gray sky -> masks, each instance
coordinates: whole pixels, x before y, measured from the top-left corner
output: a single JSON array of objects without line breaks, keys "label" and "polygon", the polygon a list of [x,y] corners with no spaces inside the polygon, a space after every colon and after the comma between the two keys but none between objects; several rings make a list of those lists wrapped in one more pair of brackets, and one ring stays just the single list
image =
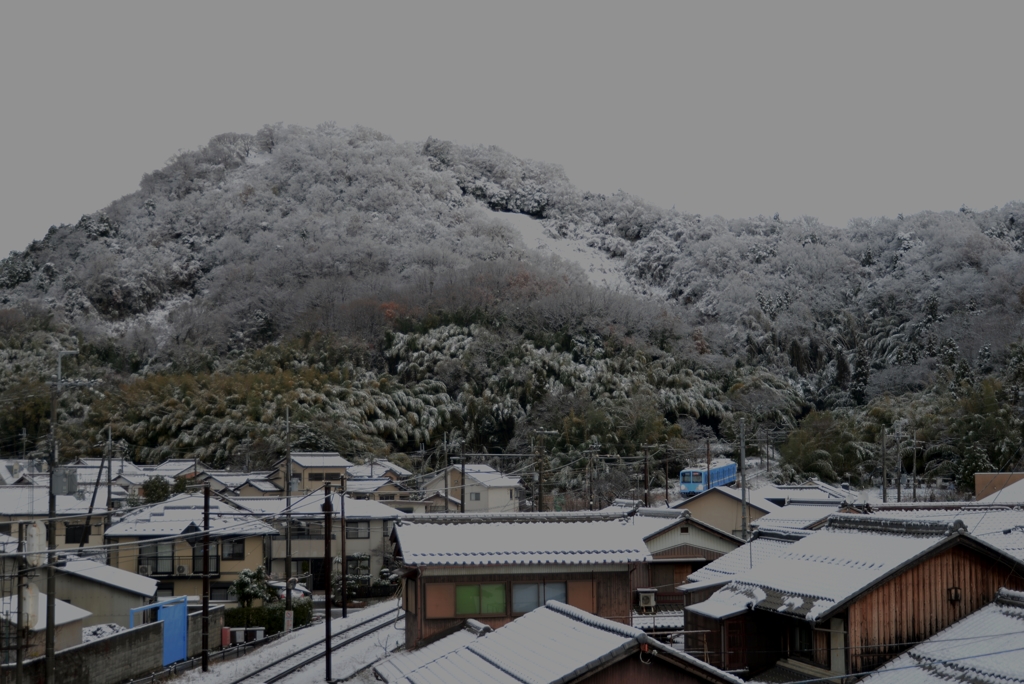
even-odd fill
[{"label": "gray sky", "polygon": [[561,164],[578,188],[605,193],[623,189],[664,207],[734,217],[779,213],[786,218],[807,214],[841,227],[851,218],[959,208],[963,203],[980,210],[1024,198],[1024,91],[1019,30],[1024,3],[868,2],[699,3],[512,2],[292,3],[231,2],[119,3],[3,3],[0,13],[0,256],[43,236],[51,224],[73,221],[136,189],[142,174],[162,166],[178,149],[194,149],[222,131],[254,132],[265,123],[367,125],[402,141],[438,137],[464,144],[495,144],[519,156]]}]

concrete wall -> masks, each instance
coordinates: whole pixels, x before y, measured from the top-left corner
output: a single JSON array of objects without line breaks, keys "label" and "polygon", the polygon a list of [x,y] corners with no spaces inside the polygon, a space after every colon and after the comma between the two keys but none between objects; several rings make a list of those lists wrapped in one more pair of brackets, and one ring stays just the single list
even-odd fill
[{"label": "concrete wall", "polygon": [[[80,684],[114,684],[142,676],[162,668],[163,623],[159,622],[142,626],[98,640],[60,651],[56,655],[56,681]],[[25,683],[30,684],[45,684],[45,657],[25,661]],[[4,678],[13,677],[14,665],[3,667]]]},{"label": "concrete wall", "polygon": [[[152,603],[151,599],[107,585],[87,580],[68,574],[58,572],[56,578],[56,598],[92,612],[91,616],[83,619],[82,626],[86,627],[101,624],[116,623],[126,628],[129,628],[129,610]],[[40,576],[35,582],[42,592],[45,587],[45,577]]]},{"label": "concrete wall", "polygon": [[[189,614],[188,638],[187,651],[189,657],[194,657],[200,655],[202,648],[202,615],[200,611]],[[221,631],[224,625],[225,606],[211,606],[209,622],[209,647],[211,651],[221,649]]]}]

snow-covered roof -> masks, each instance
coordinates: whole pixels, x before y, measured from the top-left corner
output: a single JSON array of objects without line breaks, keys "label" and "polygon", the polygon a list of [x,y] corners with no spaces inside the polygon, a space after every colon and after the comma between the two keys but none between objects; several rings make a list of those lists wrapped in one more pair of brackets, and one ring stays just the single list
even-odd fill
[{"label": "snow-covered roof", "polygon": [[655,613],[643,613],[633,612],[631,619],[632,626],[638,629],[651,631],[675,629],[683,629],[685,625],[685,612],[683,609],[671,608],[658,609]]},{"label": "snow-covered roof", "polygon": [[378,477],[389,471],[390,471],[400,478],[407,478],[412,476],[412,472],[385,459],[375,459],[369,463],[361,465],[353,465],[347,470],[349,478],[369,478]]},{"label": "snow-covered roof", "polygon": [[[118,458],[112,460],[113,467],[112,471],[115,476],[121,473],[138,473],[142,471],[135,464],[130,461]],[[79,458],[73,465],[94,468],[99,468],[102,464],[105,473],[106,471],[106,459],[102,458]]]},{"label": "snow-covered roof", "polygon": [[1019,559],[1024,561],[1024,509],[1020,508],[981,506],[968,504],[960,508],[949,508],[947,504],[940,507],[930,507],[926,505],[910,506],[895,508],[873,507],[868,516],[900,520],[928,520],[942,522],[962,521],[971,535]]},{"label": "snow-covered roof", "polygon": [[864,684],[1024,684],[1021,655],[1024,650],[1024,593],[1003,588],[998,591],[994,602],[957,622],[901,655],[860,681]]},{"label": "snow-covered roof", "polygon": [[797,541],[773,558],[768,558],[744,573],[737,574],[731,582],[702,603],[690,606],[688,610],[719,619],[758,608],[816,620],[825,616],[832,610],[920,556],[944,544],[955,534],[964,532],[963,523],[877,519],[869,520],[857,515],[834,515],[826,528]]},{"label": "snow-covered roof", "polygon": [[[355,499],[345,496],[345,514],[347,519],[398,519],[409,515],[374,500]],[[268,518],[278,518],[286,515],[287,497],[260,496],[258,497],[227,497],[235,504],[247,510]],[[322,519],[323,513],[321,507],[324,501],[323,494],[313,494],[292,497],[292,515],[298,517],[314,517]],[[335,514],[340,516],[341,508],[341,494],[332,493],[332,504]]]},{"label": "snow-covered roof", "polygon": [[394,481],[389,478],[355,478],[351,479],[346,479],[345,484],[346,490],[350,492],[363,493],[368,493],[373,492],[387,485],[395,485]]},{"label": "snow-covered roof", "polygon": [[157,474],[172,478],[184,474],[195,472],[202,472],[206,469],[202,464],[192,459],[170,459],[158,464],[142,464],[138,465],[138,469],[142,472],[151,475]]},{"label": "snow-covered roof", "polygon": [[592,520],[575,522],[473,522],[448,524],[426,523],[398,523],[395,531],[405,564],[411,566],[454,565],[607,564],[649,561],[651,556],[641,537],[626,520]]},{"label": "snow-covered roof", "polygon": [[[688,504],[700,498],[709,496],[713,492],[725,495],[738,501],[742,501],[742,489],[725,486],[719,486],[687,498],[673,503],[671,507],[675,509],[687,508]],[[748,505],[763,511],[769,513],[779,510],[779,506],[769,501],[758,493],[761,490],[752,490],[748,488],[747,493]]]},{"label": "snow-covered roof", "polygon": [[1024,504],[1024,480],[1021,480],[1005,487],[978,501],[978,503],[991,504],[998,504],[1017,505]]},{"label": "snow-covered roof", "polygon": [[157,580],[110,566],[85,558],[72,557],[68,559],[63,566],[58,566],[59,571],[72,575],[118,588],[122,590],[148,597],[154,597],[157,587]]},{"label": "snow-covered roof", "polygon": [[481,684],[555,683],[573,681],[639,649],[642,644],[651,646],[651,657],[662,657],[703,673],[712,681],[733,684],[741,684],[741,680],[649,637],[638,629],[595,616],[565,604],[549,601],[546,605],[532,611],[493,631],[475,637],[457,633],[426,647],[430,651],[416,651],[394,655],[374,667],[375,671],[388,684],[426,684],[458,682],[475,682]]},{"label": "snow-covered roof", "polygon": [[[12,486],[0,486],[0,515],[15,516],[39,516],[48,514],[48,487],[14,485]],[[62,515],[86,515],[89,511],[91,501],[92,487],[85,489],[83,498],[71,495],[57,495],[56,500],[57,514]],[[107,504],[106,488],[102,485],[97,492],[93,515],[101,516],[106,514]]]},{"label": "snow-covered roof", "polygon": [[273,471],[259,472],[217,471],[207,471],[200,475],[200,480],[208,479],[218,483],[231,490],[236,490],[248,484],[261,491],[273,492],[280,491],[279,487],[268,479],[273,475]]},{"label": "snow-covered roof", "polygon": [[751,541],[716,559],[688,576],[688,582],[725,581],[740,573],[743,573],[771,558],[776,558],[796,541],[811,533],[806,531],[790,531],[786,533],[758,530]]},{"label": "snow-covered roof", "polygon": [[785,505],[786,500],[799,500],[803,501],[816,500],[827,500],[834,499],[840,501],[844,501],[852,496],[851,492],[819,481],[811,481],[801,484],[779,485],[766,485],[755,490],[760,496],[780,505]]},{"label": "snow-covered roof", "polygon": [[[89,617],[93,613],[55,598],[55,622],[57,626]],[[40,631],[46,629],[47,623],[47,594],[40,591],[36,594],[38,599],[36,615],[37,619],[34,625],[27,628],[33,631]],[[19,600],[17,593],[7,598],[12,623],[17,619]],[[28,602],[27,607],[32,605]]]},{"label": "snow-covered roof", "polygon": [[831,499],[832,500],[811,501],[796,503],[791,503],[750,523],[752,527],[763,527],[797,529],[803,529],[822,521],[839,510],[843,501]]},{"label": "snow-covered roof", "polygon": [[[161,537],[196,532],[203,530],[204,506],[203,496],[198,494],[180,494],[160,503],[147,506],[131,512],[107,530],[105,536],[113,538],[128,537]],[[237,507],[211,496],[210,507],[210,535],[218,537],[237,537],[278,534],[274,528]]]},{"label": "snow-covered roof", "polygon": [[291,455],[292,463],[304,468],[325,468],[329,467],[348,468],[353,464],[336,452],[293,452]]},{"label": "snow-covered roof", "polygon": [[[483,486],[488,487],[516,488],[521,486],[520,478],[506,475],[489,466],[481,464],[465,464],[465,472],[468,480],[472,480]],[[438,480],[443,479],[444,469],[434,473],[434,477],[429,480],[426,488],[436,484]],[[462,465],[451,465],[447,470],[461,473]]]}]

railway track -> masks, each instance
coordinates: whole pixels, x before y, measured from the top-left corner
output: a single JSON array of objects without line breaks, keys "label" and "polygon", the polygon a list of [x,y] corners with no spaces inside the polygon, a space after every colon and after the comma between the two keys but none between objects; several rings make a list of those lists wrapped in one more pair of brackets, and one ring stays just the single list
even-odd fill
[{"label": "railway track", "polygon": [[[240,678],[233,680],[230,684],[256,683],[271,684],[281,681],[290,675],[324,657],[326,653],[323,642],[319,641],[309,645],[270,663]],[[350,626],[332,636],[331,651],[336,651],[357,641],[367,638],[392,626],[404,613],[399,607]],[[342,676],[334,676],[334,679],[342,679],[355,673],[338,673]],[[341,670],[336,665],[334,670]]]}]

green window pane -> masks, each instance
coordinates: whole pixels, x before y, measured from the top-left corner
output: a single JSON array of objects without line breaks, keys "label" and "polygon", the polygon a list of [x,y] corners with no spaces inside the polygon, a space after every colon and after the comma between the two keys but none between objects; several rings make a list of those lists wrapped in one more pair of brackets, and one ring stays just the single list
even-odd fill
[{"label": "green window pane", "polygon": [[480,613],[480,598],[479,585],[456,586],[456,615],[474,615]]},{"label": "green window pane", "polygon": [[481,607],[481,614],[505,614],[505,584],[486,584],[480,585]]}]

